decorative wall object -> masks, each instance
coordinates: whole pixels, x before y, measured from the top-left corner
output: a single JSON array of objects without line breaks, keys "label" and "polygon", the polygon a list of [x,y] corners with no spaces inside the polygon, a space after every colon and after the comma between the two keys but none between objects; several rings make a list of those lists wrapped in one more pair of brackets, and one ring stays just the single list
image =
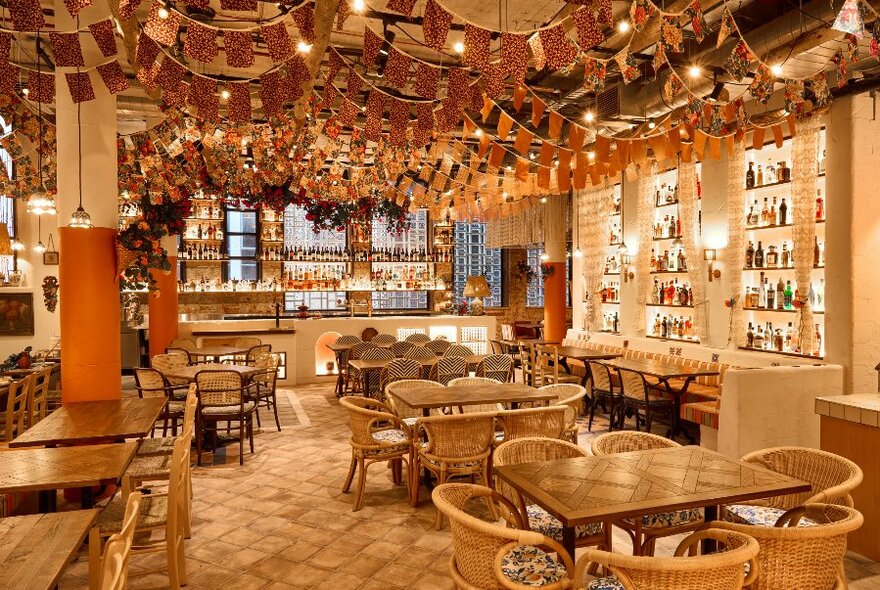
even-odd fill
[{"label": "decorative wall object", "polygon": [[649,290],[651,285],[650,268],[650,259],[653,230],[653,215],[657,170],[653,163],[650,167],[650,173],[643,172],[638,181],[637,210],[638,233],[637,252],[635,259],[636,301],[637,311],[632,318],[632,327],[633,331],[645,334],[645,306],[650,300]]},{"label": "decorative wall object", "polygon": [[59,284],[57,278],[54,276],[46,276],[43,280],[42,287],[44,299],[44,305],[48,311],[54,313],[57,307]]},{"label": "decorative wall object", "polygon": [[744,302],[742,283],[742,276],[745,263],[745,225],[742,220],[745,213],[745,201],[744,170],[746,169],[744,144],[737,143],[728,161],[727,186],[728,240],[725,259],[725,271],[728,277],[729,296],[725,303],[729,310],[729,322],[728,343],[734,341],[737,346],[745,346],[744,312],[743,308]]},{"label": "decorative wall object", "polygon": [[693,334],[702,340],[708,337],[706,283],[707,279],[706,266],[703,256],[703,247],[699,229],[697,211],[698,203],[696,187],[696,165],[694,161],[680,162],[678,170],[679,212],[682,229],[682,239],[687,261],[687,267],[688,277],[693,294],[694,313],[693,318]]},{"label": "decorative wall object", "polygon": [[792,236],[795,272],[795,282],[798,286],[798,292],[795,304],[799,347],[806,352],[814,349],[815,335],[813,313],[809,300],[807,290],[810,284],[814,260],[815,223],[816,219],[815,208],[816,182],[818,174],[818,140],[820,125],[816,118],[810,118],[801,124],[799,133],[794,139],[792,149],[792,213],[793,219]]},{"label": "decorative wall object", "polygon": [[34,310],[33,293],[5,293],[0,296],[0,336],[34,336]]},{"label": "decorative wall object", "polygon": [[[605,268],[606,248],[611,216],[614,207],[613,198],[614,187],[610,182],[603,186],[592,190],[579,191],[574,195],[578,202],[578,219],[574,221],[577,225],[578,246],[582,253],[582,258],[576,260],[573,272],[578,272],[578,266],[582,266],[586,304],[584,308],[584,321],[583,328],[588,334],[599,329],[601,325],[601,298],[598,294],[601,288],[603,275]],[[573,297],[572,306],[577,305],[576,301]]]}]

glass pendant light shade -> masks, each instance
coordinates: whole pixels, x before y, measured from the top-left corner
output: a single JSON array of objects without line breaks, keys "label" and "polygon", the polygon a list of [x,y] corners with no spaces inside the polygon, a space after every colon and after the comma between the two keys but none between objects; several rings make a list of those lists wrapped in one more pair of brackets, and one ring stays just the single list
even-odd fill
[{"label": "glass pendant light shade", "polygon": [[68,227],[79,228],[92,228],[92,222],[90,216],[81,205],[72,213]]},{"label": "glass pendant light shade", "polygon": [[38,243],[33,247],[34,252],[38,254],[42,254],[46,252],[46,246],[41,242],[43,241],[38,241]]},{"label": "glass pendant light shade", "polygon": [[25,247],[23,243],[17,237],[13,237],[11,241],[11,246],[12,250],[17,252],[20,251],[24,250]]},{"label": "glass pendant light shade", "polygon": [[55,215],[57,211],[55,199],[51,194],[50,195],[41,184],[39,187],[29,194],[26,200],[26,208],[27,212],[37,215]]}]

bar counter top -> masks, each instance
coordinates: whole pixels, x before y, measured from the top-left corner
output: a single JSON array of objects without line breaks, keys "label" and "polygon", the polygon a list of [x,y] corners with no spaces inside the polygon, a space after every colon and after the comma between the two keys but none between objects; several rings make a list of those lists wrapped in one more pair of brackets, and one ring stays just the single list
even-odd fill
[{"label": "bar counter top", "polygon": [[871,393],[869,394],[859,394],[824,396],[816,397],[815,412],[820,415],[860,424],[880,429],[880,393]]}]

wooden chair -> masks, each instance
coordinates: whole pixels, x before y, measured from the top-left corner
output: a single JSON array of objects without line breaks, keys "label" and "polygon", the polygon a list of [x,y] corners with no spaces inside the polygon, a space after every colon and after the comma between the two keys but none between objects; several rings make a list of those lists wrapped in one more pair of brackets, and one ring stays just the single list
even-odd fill
[{"label": "wooden chair", "polygon": [[[614,523],[627,532],[633,541],[633,555],[653,555],[656,539],[692,531],[703,525],[703,509],[686,509],[629,518]],[[680,445],[674,441],[654,434],[629,431],[618,431],[603,434],[594,439],[591,446],[593,455],[604,455],[654,449],[678,447]]]},{"label": "wooden chair", "polygon": [[467,363],[463,357],[441,357],[433,367],[431,374],[431,378],[443,385],[447,385],[451,380],[467,376]]},{"label": "wooden chair", "polygon": [[534,362],[534,385],[538,387],[545,385],[557,383],[573,383],[580,384],[581,378],[577,375],[569,374],[565,371],[560,372],[561,362],[561,358],[558,354],[558,346],[539,345],[535,347]]},{"label": "wooden chair", "polygon": [[366,351],[377,348],[377,345],[371,342],[360,342],[352,347],[349,351],[348,361],[346,369],[345,384],[345,392],[361,392],[362,386],[360,371],[350,366],[350,361],[360,359],[362,354]]},{"label": "wooden chair", "polygon": [[165,405],[157,420],[162,422],[162,436],[165,437],[168,433],[170,423],[172,435],[176,436],[178,432],[178,423],[184,418],[184,402],[175,400],[172,395],[180,389],[171,385],[161,372],[153,368],[135,368],[134,373],[135,387],[140,398],[158,397],[165,398]]},{"label": "wooden chair", "polygon": [[[745,534],[717,529],[707,529],[687,536],[677,547],[673,557],[634,557],[597,549],[588,549],[578,560],[574,575],[575,587],[595,590],[738,590],[752,583],[762,569],[756,564],[759,547],[755,539]],[[705,540],[713,540],[723,546],[723,550],[705,555],[694,555],[699,544]],[[585,570],[602,566],[611,575],[583,584]],[[785,584],[777,588],[806,588],[802,586]]]},{"label": "wooden chair", "polygon": [[605,364],[594,361],[587,361],[587,367],[590,375],[591,387],[591,394],[589,400],[589,414],[588,431],[591,431],[593,421],[595,414],[596,407],[600,405],[604,408],[606,403],[608,404],[609,424],[609,431],[614,431],[615,419],[619,413],[621,423],[625,415],[622,411],[622,400],[620,394],[615,395],[615,387],[610,368]]},{"label": "wooden chair", "polygon": [[452,344],[443,354],[444,357],[462,357],[473,356],[474,354],[472,349],[464,345]]},{"label": "wooden chair", "polygon": [[[189,366],[188,356],[185,357],[179,354],[171,353],[154,355],[151,360],[151,367],[156,369],[164,375],[167,373]],[[168,383],[178,389],[188,389],[189,385],[189,381],[184,379],[178,379],[167,377]]]},{"label": "wooden chair", "polygon": [[562,439],[566,426],[565,422],[566,408],[558,406],[545,406],[547,407],[526,408],[500,411],[496,416],[496,439],[493,444],[497,446],[508,441],[528,437],[539,437],[551,439]]},{"label": "wooden chair", "polygon": [[624,417],[629,411],[634,414],[636,431],[640,430],[640,424],[644,422],[646,432],[651,432],[654,420],[658,415],[668,419],[667,436],[671,436],[673,415],[675,408],[673,400],[663,397],[645,378],[643,374],[630,370],[617,368],[620,377],[622,396],[622,405],[621,412]]},{"label": "wooden chair", "polygon": [[[450,483],[437,486],[432,493],[432,500],[439,514],[449,517],[452,536],[453,555],[450,560],[449,571],[456,588],[471,590],[477,589],[500,590],[506,588],[527,589],[562,590],[571,587],[574,567],[571,558],[556,540],[527,528],[523,518],[509,500],[488,487],[462,483]],[[473,515],[470,505],[474,500],[488,503],[490,518],[497,512],[505,513],[510,526],[504,526],[492,520],[483,520]],[[546,547],[556,554],[556,558],[540,549]]]},{"label": "wooden chair", "polygon": [[4,441],[9,442],[21,435],[27,428],[28,402],[35,375],[31,374],[21,379],[12,381],[8,387],[6,399],[6,407],[2,424],[4,428]]},{"label": "wooden chair", "polygon": [[[368,396],[376,396],[381,399],[382,388],[380,388],[381,380],[381,371],[369,370],[371,371],[363,371],[362,380],[363,395]],[[360,357],[363,360],[390,360],[394,359],[394,355],[391,350],[386,348],[374,347],[363,352]]]},{"label": "wooden chair", "polygon": [[[476,387],[491,385],[496,386],[498,382],[494,380],[483,377],[464,377],[450,380],[446,385],[451,387],[455,386]],[[493,412],[503,411],[505,408],[502,404],[490,403],[485,404],[480,404],[463,406],[459,406],[460,413],[470,413]]]},{"label": "wooden chair", "polygon": [[29,391],[27,424],[27,428],[31,428],[40,421],[45,418],[48,412],[49,398],[49,387],[52,367],[47,367],[33,374],[34,379]]},{"label": "wooden chair", "polygon": [[261,370],[252,376],[248,386],[248,398],[256,404],[255,411],[258,426],[261,426],[259,408],[261,404],[274,413],[277,431],[281,431],[280,423],[278,415],[276,390],[278,371],[281,361],[281,353],[266,353],[256,357],[254,366]]},{"label": "wooden chair", "polygon": [[[760,526],[718,521],[707,523],[707,527],[718,528],[748,535],[756,539],[760,548],[756,558],[757,576],[749,588],[753,590],[776,590],[781,588],[816,589],[842,589],[848,587],[843,564],[848,534],[863,525],[863,515],[854,509],[846,506],[819,503],[795,508],[787,512],[776,526]],[[808,520],[810,526],[798,526],[802,518]]]},{"label": "wooden chair", "polygon": [[[493,466],[505,466],[528,463],[589,456],[585,449],[567,441],[538,437],[524,437],[507,441],[498,446],[493,453]],[[495,481],[495,489],[514,504],[527,520],[527,528],[553,539],[558,543],[562,543],[563,527],[561,522],[530,499],[522,496],[517,490],[496,476]],[[596,546],[611,550],[611,524],[594,523],[576,528],[576,547]]]},{"label": "wooden chair", "polygon": [[239,442],[240,464],[244,465],[244,445],[245,435],[249,440],[251,453],[254,453],[253,430],[253,417],[256,405],[253,401],[248,401],[246,392],[241,374],[234,371],[208,370],[199,372],[195,375],[196,391],[199,402],[196,423],[196,444],[198,465],[200,466],[205,433],[211,431],[215,449],[219,423],[237,424],[239,433]]},{"label": "wooden chair", "polygon": [[103,590],[124,590],[127,586],[129,560],[138,516],[140,512],[141,496],[140,492],[134,492],[127,497],[125,511],[120,532],[111,536],[106,543],[100,565],[100,572],[98,580],[98,589]]},{"label": "wooden chair", "polygon": [[424,346],[433,352],[438,356],[442,356],[452,345],[448,340],[440,339],[436,339],[424,344]]},{"label": "wooden chair", "polygon": [[[170,456],[173,450],[173,445],[176,440],[177,436],[166,436],[162,437],[151,437],[142,440],[135,455],[138,456],[155,456],[166,455]],[[190,383],[187,395],[184,401],[184,405],[191,397],[196,397],[196,383]],[[183,426],[185,429],[187,422],[187,410],[188,406],[184,406]],[[194,419],[195,413],[193,410],[193,416],[189,418],[195,427]]]},{"label": "wooden chair", "polygon": [[[482,412],[462,415],[442,415],[419,418],[416,422],[414,432],[414,439],[425,437],[426,443],[415,447],[412,489],[413,506],[417,506],[419,501],[418,474],[423,467],[435,476],[438,484],[443,484],[452,477],[462,476],[479,477],[485,485],[490,485],[489,476],[490,456],[494,439],[494,426],[495,412]],[[442,523],[442,514],[438,511],[436,515],[436,528],[440,530]]]},{"label": "wooden chair", "polygon": [[388,345],[392,344],[398,341],[396,337],[390,334],[377,334],[371,338],[369,341],[378,346],[384,345]]},{"label": "wooden chair", "polygon": [[430,337],[423,333],[416,333],[408,336],[404,341],[410,342],[416,345],[423,345],[431,341]]},{"label": "wooden chair", "polygon": [[511,357],[503,354],[492,354],[485,357],[477,366],[476,376],[484,377],[503,383],[511,381],[513,365]]},{"label": "wooden chair", "polygon": [[398,380],[411,379],[420,379],[422,375],[422,366],[418,361],[411,359],[393,359],[390,363],[383,368],[380,373],[380,391],[384,391],[388,385]]},{"label": "wooden chair", "polygon": [[520,360],[520,367],[523,378],[523,383],[532,386],[538,386],[539,382],[536,373],[536,347],[527,343],[521,343],[518,347],[518,352]]},{"label": "wooden chair", "polygon": [[773,526],[785,511],[805,504],[818,503],[836,504],[853,507],[853,500],[850,494],[863,480],[863,473],[859,466],[844,457],[825,451],[802,447],[775,447],[752,452],[742,457],[743,461],[759,465],[771,470],[813,484],[810,491],[767,498],[746,503],[726,506],[724,519],[745,524],[765,526]]},{"label": "wooden chair", "polygon": [[582,412],[586,391],[583,386],[574,384],[551,384],[540,388],[541,391],[551,392],[556,395],[556,399],[551,404],[555,406],[566,406],[565,419],[565,429],[563,438],[577,444],[579,428],[577,420]]},{"label": "wooden chair", "polygon": [[[139,539],[144,536],[145,541],[132,548],[131,555],[164,552],[167,557],[166,569],[138,570],[137,575],[166,571],[169,579],[169,587],[173,590],[178,590],[187,583],[184,543],[186,530],[188,489],[192,432],[188,429],[175,441],[168,490],[164,493],[152,493],[142,497],[134,533]],[[103,539],[122,531],[127,501],[118,495],[110,501],[99,515],[96,524],[88,535],[90,588],[98,588]],[[164,531],[163,538],[154,540],[151,535],[157,531]]]},{"label": "wooden chair", "polygon": [[348,411],[351,434],[349,441],[352,451],[350,468],[342,489],[343,493],[348,493],[356,473],[359,474],[353,511],[362,509],[364,488],[366,483],[366,470],[371,464],[379,462],[390,462],[394,484],[400,484],[402,480],[402,464],[406,462],[408,470],[407,484],[410,496],[412,495],[412,482],[418,480],[413,474],[413,440],[411,428],[394,414],[391,408],[380,401],[368,398],[354,396],[341,398],[339,403]]},{"label": "wooden chair", "polygon": [[399,358],[404,358],[409,351],[415,347],[414,343],[402,341],[398,341],[391,344],[390,349],[394,357]]},{"label": "wooden chair", "polygon": [[[423,416],[422,411],[409,406],[396,399],[393,392],[405,389],[420,389],[444,387],[440,383],[431,380],[415,379],[406,379],[392,382],[388,384],[385,390],[385,396],[387,404],[402,421],[412,428],[418,418]],[[440,409],[430,409],[430,415],[436,415],[440,413]]]}]

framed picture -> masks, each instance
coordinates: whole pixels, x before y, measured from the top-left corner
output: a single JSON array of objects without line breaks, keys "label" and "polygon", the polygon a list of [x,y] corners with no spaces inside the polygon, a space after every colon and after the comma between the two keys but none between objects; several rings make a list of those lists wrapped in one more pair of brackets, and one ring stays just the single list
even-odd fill
[{"label": "framed picture", "polygon": [[0,336],[34,336],[34,314],[33,293],[0,293]]},{"label": "framed picture", "polygon": [[43,253],[43,261],[44,265],[59,265],[59,251],[47,251]]}]

